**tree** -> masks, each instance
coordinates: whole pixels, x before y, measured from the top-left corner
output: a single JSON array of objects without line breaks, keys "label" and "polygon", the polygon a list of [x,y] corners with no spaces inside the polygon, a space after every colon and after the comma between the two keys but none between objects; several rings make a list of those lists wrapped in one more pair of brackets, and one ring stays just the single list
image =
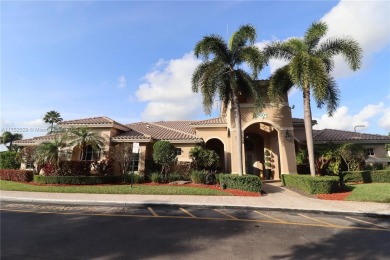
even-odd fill
[{"label": "tree", "polygon": [[51,111],[50,111],[45,114],[43,119],[45,123],[49,123],[51,124],[49,132],[49,134],[52,134],[54,130],[54,123],[58,123],[62,121],[63,121],[59,112],[53,110]]},{"label": "tree", "polygon": [[17,169],[20,167],[20,163],[17,156],[17,152],[15,151],[3,151],[5,152],[0,152],[0,169]]},{"label": "tree", "polygon": [[164,180],[167,180],[167,175],[169,168],[177,162],[177,156],[175,147],[169,142],[167,141],[157,141],[153,146],[153,158],[154,162],[160,164],[162,167],[161,174],[163,174],[164,178]]},{"label": "tree", "polygon": [[366,158],[368,157],[366,149],[363,145],[354,143],[346,143],[339,148],[339,153],[348,167],[348,171],[355,171],[360,170],[363,168]]},{"label": "tree", "polygon": [[[386,151],[390,151],[390,144],[385,144],[385,147]],[[390,138],[390,131],[388,135]]]},{"label": "tree", "polygon": [[218,166],[220,158],[218,154],[213,150],[206,149],[199,145],[198,145],[194,147],[189,151],[189,154],[192,160],[195,164],[196,170],[198,170],[198,166],[201,169],[214,169]]},{"label": "tree", "polygon": [[80,150],[80,160],[83,160],[85,156],[85,152],[87,147],[90,146],[92,147],[93,151],[99,151],[102,146],[103,148],[104,144],[104,139],[88,128],[86,127],[81,127],[77,128],[73,128],[69,130],[70,135],[69,136],[70,139],[69,146],[77,146]]},{"label": "tree", "polygon": [[[260,110],[265,104],[264,97],[256,80],[258,74],[265,64],[265,60],[264,56],[261,52],[254,44],[256,37],[256,31],[254,27],[250,25],[243,25],[232,35],[227,45],[221,36],[216,35],[206,36],[196,44],[194,51],[196,57],[203,57],[203,62],[196,68],[192,78],[192,88],[193,92],[201,92],[203,97],[203,104],[206,114],[210,114],[216,95],[222,102],[223,108],[226,110],[230,102],[234,111],[235,123],[237,134],[237,154],[239,163],[238,172],[241,177],[243,172],[242,141],[241,117],[239,105],[239,96],[242,95],[254,98],[256,111]],[[245,63],[253,73],[251,75],[240,67]]]},{"label": "tree", "polygon": [[11,132],[7,131],[5,131],[0,138],[0,143],[6,145],[8,142],[9,144],[9,145],[5,147],[7,147],[9,151],[16,150],[14,146],[13,147],[13,142],[17,140],[21,140],[23,137],[23,135],[18,133],[12,134]]},{"label": "tree", "polygon": [[110,157],[112,157],[118,164],[123,175],[124,174],[128,173],[131,169],[131,165],[133,156],[134,156],[132,152],[132,144],[126,143],[122,143],[114,146],[112,148],[110,152]]},{"label": "tree", "polygon": [[50,142],[45,142],[40,144],[35,150],[33,158],[36,163],[37,161],[37,172],[39,173],[42,166],[46,164],[51,164],[55,166],[56,167],[58,167],[61,156],[61,150],[66,147],[65,140],[64,138],[57,139],[57,138]]},{"label": "tree", "polygon": [[283,42],[276,42],[272,43],[265,48],[265,54],[267,58],[276,58],[288,61],[287,65],[279,69],[271,76],[270,85],[270,90],[286,91],[294,85],[302,90],[304,103],[304,120],[311,176],[315,176],[314,150],[312,128],[312,119],[310,97],[312,93],[319,108],[326,104],[329,115],[332,115],[338,105],[339,97],[339,91],[336,83],[334,79],[330,74],[334,67],[334,56],[340,53],[353,71],[357,70],[361,66],[362,50],[356,41],[348,37],[342,38],[337,37],[324,40],[322,38],[326,35],[327,29],[326,23],[322,22],[316,22],[311,25],[306,32],[303,38],[293,38]]}]

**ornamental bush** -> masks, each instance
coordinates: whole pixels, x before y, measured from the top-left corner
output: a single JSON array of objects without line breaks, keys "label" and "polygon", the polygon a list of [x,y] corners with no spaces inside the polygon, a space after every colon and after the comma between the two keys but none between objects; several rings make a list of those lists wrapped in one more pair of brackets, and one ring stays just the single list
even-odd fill
[{"label": "ornamental bush", "polygon": [[289,188],[296,189],[308,194],[329,194],[335,192],[339,190],[339,178],[336,176],[318,176],[314,177],[305,175],[291,174],[283,174],[282,179],[283,185]]},{"label": "ornamental bush", "polygon": [[0,169],[17,169],[20,167],[20,163],[18,160],[17,156],[17,152],[13,151],[6,151],[0,153]]},{"label": "ornamental bush", "polygon": [[91,165],[92,161],[60,161],[59,164],[58,168],[55,175],[64,176],[86,176],[90,175],[91,169]]},{"label": "ornamental bush", "polygon": [[374,171],[345,171],[340,173],[340,177],[345,183],[350,182],[357,182],[370,183],[374,182],[383,183],[390,183],[390,170],[378,170]]},{"label": "ornamental bush", "polygon": [[[85,185],[104,184],[127,183],[131,182],[131,175],[115,176],[50,176],[34,175],[34,182],[45,184],[56,184],[79,185]],[[136,174],[134,176],[133,183],[142,183],[144,177]]]},{"label": "ornamental bush", "polygon": [[207,172],[194,170],[191,173],[191,181],[196,184],[205,184],[206,182],[206,180]]},{"label": "ornamental bush", "polygon": [[24,182],[28,182],[32,181],[33,177],[33,171],[29,170],[23,170],[5,169],[1,169],[0,172],[0,179],[2,180],[15,181]]},{"label": "ornamental bush", "polygon": [[233,174],[218,174],[218,176],[219,182],[221,187],[225,189],[226,188],[236,189],[253,192],[261,192],[262,185],[261,180],[258,176],[250,175],[245,175],[241,176]]}]

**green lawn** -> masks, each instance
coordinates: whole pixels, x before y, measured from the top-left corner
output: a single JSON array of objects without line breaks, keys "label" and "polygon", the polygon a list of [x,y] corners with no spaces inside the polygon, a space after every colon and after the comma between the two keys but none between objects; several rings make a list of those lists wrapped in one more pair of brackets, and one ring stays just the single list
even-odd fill
[{"label": "green lawn", "polygon": [[352,194],[347,197],[346,200],[355,201],[377,202],[390,203],[390,183],[373,183],[369,184],[365,184],[347,185],[352,188]]},{"label": "green lawn", "polygon": [[160,186],[134,185],[131,189],[129,185],[91,185],[69,186],[39,186],[23,183],[0,180],[0,190],[22,191],[37,192],[69,193],[84,193],[107,194],[140,194],[163,195],[200,195],[223,196],[230,196],[229,193],[213,189],[197,187],[175,186]]}]

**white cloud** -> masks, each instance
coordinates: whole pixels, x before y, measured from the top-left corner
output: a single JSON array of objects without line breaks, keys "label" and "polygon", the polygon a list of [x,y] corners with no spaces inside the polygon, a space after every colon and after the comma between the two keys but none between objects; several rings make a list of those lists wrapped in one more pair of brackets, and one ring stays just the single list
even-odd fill
[{"label": "white cloud", "polygon": [[125,75],[124,77],[123,75],[119,77],[118,80],[118,87],[121,88],[125,88],[126,86],[126,80]]},{"label": "white cloud", "polygon": [[192,92],[191,83],[191,78],[195,68],[201,62],[194,57],[192,53],[188,53],[179,59],[174,59],[167,61],[159,60],[151,72],[147,73],[144,78],[144,83],[140,85],[136,93],[137,100],[148,102],[146,107],[142,114],[143,119],[152,121],[157,120],[169,120],[194,118],[194,114],[202,110],[201,95]]},{"label": "white cloud", "polygon": [[[328,32],[325,38],[336,36],[351,36],[357,41],[358,41],[363,50],[363,66],[367,66],[368,61],[371,55],[385,47],[390,41],[390,2],[386,1],[348,1],[342,0],[334,8],[321,19],[328,24]],[[352,73],[352,72],[342,58],[343,57],[336,57],[335,62],[334,77],[340,77],[347,76]]]},{"label": "white cloud", "polygon": [[[326,114],[322,115],[320,118],[316,118],[318,124],[313,127],[316,129],[323,129],[327,128],[343,130],[353,131],[354,127],[358,125],[362,125],[366,126],[359,129],[361,130],[365,130],[372,126],[375,126],[376,123],[381,127],[390,129],[390,107],[386,108],[383,102],[381,102],[375,105],[370,104],[366,106],[356,114],[351,114],[347,106],[342,106],[338,108],[332,117],[330,117]],[[379,122],[375,122],[375,120],[378,116],[382,116]]]},{"label": "white cloud", "polygon": [[379,120],[378,125],[385,129],[386,131],[390,132],[390,108],[387,108],[384,113],[382,117]]}]

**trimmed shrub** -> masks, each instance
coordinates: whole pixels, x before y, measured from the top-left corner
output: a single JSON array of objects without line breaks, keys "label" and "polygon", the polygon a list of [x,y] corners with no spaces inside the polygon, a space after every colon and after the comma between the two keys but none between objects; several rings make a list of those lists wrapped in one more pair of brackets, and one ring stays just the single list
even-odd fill
[{"label": "trimmed shrub", "polygon": [[218,176],[219,182],[221,187],[225,189],[226,188],[236,189],[253,192],[260,192],[262,187],[261,179],[257,176],[251,175],[245,175],[241,176],[233,174],[218,174]]},{"label": "trimmed shrub", "polygon": [[11,151],[0,152],[0,169],[17,169],[20,167],[20,163],[18,160],[17,156],[17,152]]},{"label": "trimmed shrub", "polygon": [[350,182],[357,182],[370,183],[374,182],[385,183],[390,183],[390,170],[378,170],[374,171],[346,171],[339,173],[341,174],[341,178],[343,179],[345,183]]},{"label": "trimmed shrub", "polygon": [[196,184],[206,184],[206,177],[207,173],[203,171],[197,171],[195,170],[191,172],[191,181]]},{"label": "trimmed shrub", "polygon": [[60,160],[58,169],[56,175],[63,176],[86,176],[90,175],[91,169],[91,165],[92,161],[61,161]]},{"label": "trimmed shrub", "polygon": [[162,174],[158,173],[159,172],[155,172],[151,174],[150,178],[152,182],[157,183],[161,182],[163,178]]},{"label": "trimmed shrub", "polygon": [[372,178],[372,182],[385,183],[390,183],[390,170],[375,170],[377,171],[372,171],[371,174]]},{"label": "trimmed shrub", "polygon": [[119,176],[117,177],[122,177],[122,181],[121,182],[127,183],[131,183],[133,177],[133,183],[137,184],[142,183],[146,182],[145,181],[145,179],[144,175],[134,174],[125,174],[127,175]]},{"label": "trimmed shrub", "polygon": [[[34,175],[34,182],[45,184],[57,184],[80,185],[84,185],[105,184],[126,183],[131,183],[131,175],[117,176],[50,176]],[[138,175],[134,174],[134,183],[143,183],[143,176]]]},{"label": "trimmed shrub", "polygon": [[339,178],[336,176],[318,176],[314,177],[305,175],[289,174],[283,174],[282,179],[283,185],[289,188],[295,189],[299,190],[308,194],[329,194],[335,192],[339,190]]},{"label": "trimmed shrub", "polygon": [[178,173],[170,173],[168,176],[168,182],[172,182],[177,181],[184,180],[184,176]]},{"label": "trimmed shrub", "polygon": [[33,180],[33,171],[29,170],[23,170],[5,169],[1,169],[0,172],[0,179],[3,180],[14,181],[25,182],[29,182]]}]

